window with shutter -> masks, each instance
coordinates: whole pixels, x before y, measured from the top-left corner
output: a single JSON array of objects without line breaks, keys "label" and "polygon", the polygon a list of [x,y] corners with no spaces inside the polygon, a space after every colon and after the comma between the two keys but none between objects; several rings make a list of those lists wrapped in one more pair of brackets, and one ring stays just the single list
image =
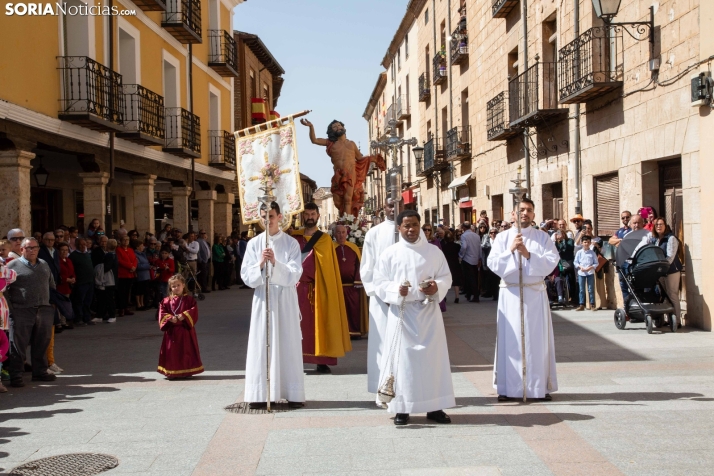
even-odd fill
[{"label": "window with shutter", "polygon": [[595,208],[595,231],[597,235],[613,235],[620,226],[619,183],[619,178],[617,173],[595,177],[595,194],[594,198]]}]

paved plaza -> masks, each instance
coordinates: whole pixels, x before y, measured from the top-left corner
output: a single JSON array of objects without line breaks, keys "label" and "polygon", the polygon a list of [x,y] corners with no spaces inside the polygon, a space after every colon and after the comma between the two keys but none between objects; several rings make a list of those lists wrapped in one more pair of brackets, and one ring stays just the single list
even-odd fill
[{"label": "paved plaza", "polygon": [[120,465],[106,474],[179,475],[481,475],[710,474],[714,463],[714,334],[686,328],[679,332],[648,335],[641,324],[619,331],[613,326],[612,312],[558,312],[553,317],[560,389],[551,402],[497,403],[492,383],[496,306],[494,302],[449,304],[445,318],[457,407],[450,410],[452,425],[435,425],[422,415],[414,415],[409,426],[395,428],[388,412],[376,408],[366,390],[366,340],[353,341],[354,350],[328,375],[317,375],[309,365],[305,375],[307,403],[304,409],[269,415],[230,414],[223,408],[241,400],[252,291],[234,289],[209,295],[201,305],[197,330],[206,372],[192,380],[169,382],[155,372],[162,335],[150,311],[119,319],[117,323],[65,331],[56,338],[56,359],[66,372],[51,384],[33,382],[0,396],[0,474],[20,464],[48,456],[78,452],[106,453],[118,457]]}]

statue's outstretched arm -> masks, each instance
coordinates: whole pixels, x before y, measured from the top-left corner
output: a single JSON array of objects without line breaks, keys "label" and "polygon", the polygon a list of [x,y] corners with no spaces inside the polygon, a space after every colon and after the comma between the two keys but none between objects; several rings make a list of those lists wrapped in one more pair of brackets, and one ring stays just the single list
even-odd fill
[{"label": "statue's outstretched arm", "polygon": [[314,127],[312,123],[306,119],[301,119],[300,123],[308,127],[309,127],[309,133],[310,139],[313,144],[324,146],[328,145],[327,139],[320,138],[316,138],[314,130]]}]

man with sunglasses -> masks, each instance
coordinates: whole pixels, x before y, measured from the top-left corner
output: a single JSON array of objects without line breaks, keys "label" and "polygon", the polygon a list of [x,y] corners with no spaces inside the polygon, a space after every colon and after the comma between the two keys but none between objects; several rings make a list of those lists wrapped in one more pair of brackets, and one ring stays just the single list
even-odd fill
[{"label": "man with sunglasses", "polygon": [[52,381],[56,379],[55,375],[49,373],[46,352],[51,340],[54,315],[54,310],[50,303],[50,290],[56,287],[50,268],[43,260],[38,259],[39,243],[33,238],[25,238],[20,243],[22,256],[12,261],[6,266],[16,272],[18,278],[7,291],[7,298],[11,312],[14,339],[9,368],[12,387],[24,387],[22,375],[28,345],[32,347],[32,381]]},{"label": "man with sunglasses", "polygon": [[629,211],[626,210],[621,213],[621,219],[623,226],[617,230],[616,234],[609,239],[609,243],[614,246],[618,246],[622,240],[628,233],[632,231],[629,225],[632,215]]},{"label": "man with sunglasses", "polygon": [[22,255],[22,242],[25,238],[25,232],[21,229],[18,228],[10,230],[7,234],[7,237],[11,244],[11,250],[8,255],[9,258],[14,259],[19,259]]}]

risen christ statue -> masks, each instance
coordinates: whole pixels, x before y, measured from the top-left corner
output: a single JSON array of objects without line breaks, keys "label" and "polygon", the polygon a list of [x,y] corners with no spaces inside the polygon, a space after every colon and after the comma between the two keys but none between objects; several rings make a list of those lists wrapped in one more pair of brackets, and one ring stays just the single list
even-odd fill
[{"label": "risen christ statue", "polygon": [[357,217],[364,204],[364,190],[363,185],[369,170],[370,163],[374,162],[379,169],[383,171],[387,168],[382,155],[368,156],[363,156],[355,143],[347,138],[345,134],[346,130],[342,122],[335,120],[331,122],[327,129],[327,139],[316,138],[313,125],[310,121],[301,118],[301,123],[310,128],[310,138],[312,143],[321,146],[326,146],[326,151],[333,163],[334,173],[331,184],[331,191],[334,203],[341,216],[345,214],[351,214]]}]

